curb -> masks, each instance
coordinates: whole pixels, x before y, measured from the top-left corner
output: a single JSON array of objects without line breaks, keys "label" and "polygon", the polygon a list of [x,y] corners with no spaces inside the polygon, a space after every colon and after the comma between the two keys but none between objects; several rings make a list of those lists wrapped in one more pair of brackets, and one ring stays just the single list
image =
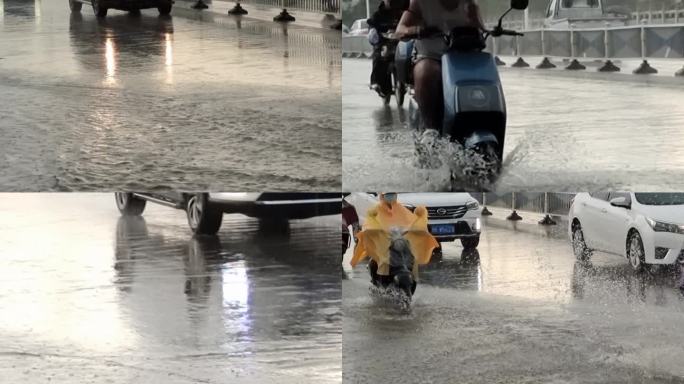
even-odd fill
[{"label": "curb", "polygon": [[[213,15],[238,18],[246,20],[252,20],[278,24],[283,22],[274,21],[274,17],[282,13],[283,9],[279,8],[258,5],[247,3],[240,4],[248,13],[244,15],[233,15],[228,12],[233,9],[238,1],[233,1],[213,0],[209,5],[209,9],[198,10],[192,8],[196,1],[194,0],[176,0],[174,7],[182,9],[186,11],[196,12],[197,14],[208,13]],[[288,12],[296,19],[286,24],[300,27],[313,28],[333,31],[332,25],[339,20],[333,15],[327,15],[316,13],[289,9]]]}]

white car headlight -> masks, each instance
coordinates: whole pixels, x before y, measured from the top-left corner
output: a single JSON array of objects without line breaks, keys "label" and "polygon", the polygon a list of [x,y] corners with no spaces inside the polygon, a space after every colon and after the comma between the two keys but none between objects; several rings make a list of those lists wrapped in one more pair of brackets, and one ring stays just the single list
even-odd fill
[{"label": "white car headlight", "polygon": [[669,232],[673,233],[684,234],[684,225],[680,225],[662,222],[650,218],[646,218],[646,220],[653,230],[657,232]]},{"label": "white car headlight", "polygon": [[475,210],[479,208],[479,203],[476,201],[471,201],[467,203],[466,206],[468,210]]}]

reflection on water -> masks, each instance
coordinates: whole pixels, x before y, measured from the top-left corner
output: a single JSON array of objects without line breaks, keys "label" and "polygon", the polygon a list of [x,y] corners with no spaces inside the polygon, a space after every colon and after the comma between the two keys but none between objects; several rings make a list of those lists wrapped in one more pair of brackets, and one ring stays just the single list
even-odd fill
[{"label": "reflection on water", "polygon": [[[108,85],[116,85],[121,74],[128,73],[155,63],[155,57],[160,58],[157,62],[159,67],[164,67],[165,79],[166,84],[173,82],[173,23],[171,17],[152,17],[140,15],[119,15],[111,16],[105,19],[86,18],[80,13],[71,13],[69,27],[72,48],[76,53],[75,57],[86,67],[100,67],[104,62],[103,84]],[[102,55],[102,60],[93,60],[93,55]]]},{"label": "reflection on water", "polygon": [[0,4],[3,4],[0,11],[4,17],[13,17],[30,18],[39,17],[40,13],[40,0],[0,0]]}]

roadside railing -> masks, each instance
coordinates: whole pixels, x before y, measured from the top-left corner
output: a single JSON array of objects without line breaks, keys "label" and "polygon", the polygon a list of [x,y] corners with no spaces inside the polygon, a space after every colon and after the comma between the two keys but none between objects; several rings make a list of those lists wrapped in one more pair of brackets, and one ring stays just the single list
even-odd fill
[{"label": "roadside railing", "polygon": [[[627,25],[656,24],[676,24],[684,22],[684,8],[681,9],[636,11],[631,13],[630,17],[627,21]],[[513,29],[520,30],[525,29],[524,19],[518,18],[505,20],[502,24],[506,29]],[[544,18],[531,18],[527,20],[529,29],[534,29],[542,28],[546,19]],[[495,25],[499,20],[487,20],[486,25]]]},{"label": "roadside railing", "polygon": [[505,219],[518,222],[523,217],[517,212],[527,212],[544,215],[544,218],[538,223],[541,225],[554,225],[553,216],[567,217],[575,193],[557,193],[529,192],[521,193],[514,192],[510,193],[470,193],[483,207],[482,215],[492,215],[486,207],[493,207],[506,209],[510,209],[511,213]]},{"label": "roadside railing", "polygon": [[249,4],[265,6],[283,9],[304,11],[308,12],[324,14],[332,14],[341,17],[341,13],[340,0],[241,0],[240,3],[245,4]]},{"label": "roadside railing", "polygon": [[[604,61],[598,72],[617,72],[621,70],[613,61],[617,59],[642,59],[641,65],[632,72],[636,74],[652,74],[658,72],[646,59],[667,59],[680,60],[684,59],[684,25],[640,25],[642,26],[612,27],[562,30],[536,29],[525,31],[524,36],[504,36],[487,40],[487,50],[497,56],[501,55],[517,57],[518,59],[512,67],[531,67],[523,58],[525,56],[542,57],[541,62],[534,68],[541,69],[549,69],[558,67],[549,58],[569,59],[571,63],[564,68],[570,70],[583,70],[587,67],[579,61],[588,59]],[[368,57],[372,49],[365,36],[344,36],[343,41],[343,57]],[[676,76],[684,76],[684,67],[675,73]]]}]

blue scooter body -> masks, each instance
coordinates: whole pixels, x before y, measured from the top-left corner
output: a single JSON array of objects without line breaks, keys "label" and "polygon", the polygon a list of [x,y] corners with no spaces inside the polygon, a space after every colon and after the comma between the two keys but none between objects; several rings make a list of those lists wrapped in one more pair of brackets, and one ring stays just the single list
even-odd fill
[{"label": "blue scooter body", "polygon": [[[502,158],[505,137],[506,117],[506,106],[498,70],[493,56],[487,52],[473,51],[468,52],[450,51],[442,55],[442,75],[443,81],[444,119],[441,133],[458,141],[467,148],[473,148],[485,143],[491,143],[496,148],[498,156]],[[410,65],[414,45],[412,41],[399,43],[396,53],[396,62],[401,81],[409,83]],[[409,124],[416,129],[423,129],[417,103],[412,98],[409,102]]]},{"label": "blue scooter body", "polygon": [[494,143],[501,156],[505,137],[506,115],[506,106],[498,70],[493,56],[486,52],[462,52],[452,51],[445,53],[442,57],[442,69],[444,104],[444,117],[442,134],[446,134],[459,141],[467,148],[472,148],[486,142]]}]

